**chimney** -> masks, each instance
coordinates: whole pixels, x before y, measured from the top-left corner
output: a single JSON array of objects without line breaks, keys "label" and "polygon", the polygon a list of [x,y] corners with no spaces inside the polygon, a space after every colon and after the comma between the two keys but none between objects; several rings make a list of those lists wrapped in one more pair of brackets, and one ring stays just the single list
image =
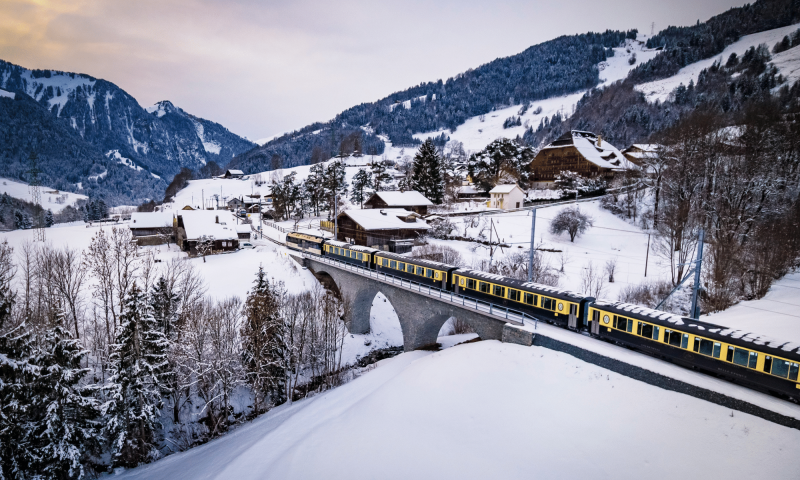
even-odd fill
[{"label": "chimney", "polygon": [[598,140],[597,145],[599,148],[602,144],[602,136],[600,135],[598,135]]}]

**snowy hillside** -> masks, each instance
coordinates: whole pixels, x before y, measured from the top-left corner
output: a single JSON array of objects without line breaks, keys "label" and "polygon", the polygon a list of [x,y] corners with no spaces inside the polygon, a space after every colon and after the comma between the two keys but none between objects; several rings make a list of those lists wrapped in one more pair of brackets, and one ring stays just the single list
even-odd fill
[{"label": "snowy hillside", "polygon": [[794,478],[800,463],[800,432],[690,397],[650,386],[560,353],[537,347],[525,347],[486,341],[432,353],[416,351],[380,362],[375,370],[348,384],[318,396],[275,409],[226,436],[208,444],[120,474],[118,478],[160,480],[177,478],[206,479],[310,479],[493,478],[512,479],[615,478],[619,479],[728,478]]},{"label": "snowy hillside", "polygon": [[[59,212],[68,205],[74,205],[77,200],[82,199],[89,199],[86,196],[69,192],[62,192],[54,193],[55,189],[48,187],[41,187],[41,198],[42,206],[45,210],[49,209],[55,213]],[[26,184],[8,179],[0,178],[0,194],[5,193],[12,197],[27,201],[32,203],[32,197],[30,191],[30,187]]]},{"label": "snowy hillside", "polygon": [[[697,83],[698,74],[704,69],[708,68],[715,62],[719,62],[724,65],[731,54],[736,53],[739,57],[751,47],[756,47],[761,44],[765,44],[769,50],[786,35],[790,35],[800,27],[800,23],[788,26],[745,36],[736,42],[728,46],[722,53],[711,58],[705,59],[684,67],[675,75],[668,78],[638,85],[634,88],[645,94],[646,98],[651,102],[668,100],[672,91],[681,84],[687,86],[691,80]],[[773,56],[773,64],[780,69],[782,74],[789,80],[790,84],[800,78],[800,48],[796,47]]]},{"label": "snowy hillside", "polygon": [[[522,105],[517,105],[493,111],[485,115],[469,118],[453,132],[446,130],[414,134],[413,137],[422,140],[445,133],[453,141],[461,141],[466,151],[479,151],[498,137],[513,138],[523,135],[526,129],[530,127],[534,129],[546,118],[551,118],[558,112],[563,119],[571,116],[577,103],[586,91],[531,102],[525,114],[519,115]],[[645,47],[646,36],[640,34],[636,40],[626,40],[623,46],[614,49],[615,55],[598,64],[601,82],[598,87],[603,87],[625,78],[634,67],[655,57],[660,52]],[[504,120],[518,115],[523,125],[503,128]],[[635,54],[635,62],[631,65],[630,60]]]}]

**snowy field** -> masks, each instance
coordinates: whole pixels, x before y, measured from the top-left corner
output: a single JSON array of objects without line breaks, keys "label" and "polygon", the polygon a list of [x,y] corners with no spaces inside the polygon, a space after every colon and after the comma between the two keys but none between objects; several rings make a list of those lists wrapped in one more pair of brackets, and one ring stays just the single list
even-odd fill
[{"label": "snowy field", "polygon": [[377,368],[346,385],[317,396],[277,408],[229,434],[196,448],[118,475],[122,479],[313,479],[499,478],[514,479],[612,478],[616,479],[747,478],[794,479],[800,466],[800,432],[684,395],[652,387],[552,350],[485,341],[436,352],[411,352],[380,362]]},{"label": "snowy field", "polygon": [[[68,192],[59,191],[59,193],[49,193],[55,191],[52,187],[40,187],[42,207],[46,210],[49,209],[55,213],[59,212],[68,205],[74,205],[77,200],[82,199],[87,199],[87,196]],[[29,186],[24,183],[4,178],[0,178],[0,194],[5,193],[14,198],[32,202],[32,198]]]},{"label": "snowy field", "polygon": [[[696,84],[699,73],[704,69],[709,68],[715,61],[724,64],[732,53],[736,53],[740,57],[751,47],[756,47],[761,44],[766,44],[770,52],[776,43],[782,40],[784,36],[790,35],[800,28],[800,24],[788,26],[744,36],[736,42],[730,45],[719,55],[693,63],[683,68],[674,76],[664,79],[646,83],[634,87],[645,94],[648,101],[653,102],[658,101],[663,102],[668,99],[673,90],[681,84],[687,86],[692,79]],[[790,84],[800,78],[800,47],[796,47],[773,56],[772,62],[788,80]]]}]

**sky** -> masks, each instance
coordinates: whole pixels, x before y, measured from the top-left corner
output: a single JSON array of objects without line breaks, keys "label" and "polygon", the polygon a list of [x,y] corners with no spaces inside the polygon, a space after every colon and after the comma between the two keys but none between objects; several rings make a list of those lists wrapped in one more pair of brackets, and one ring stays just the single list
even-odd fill
[{"label": "sky", "polygon": [[746,2],[725,0],[611,0],[601,3],[591,0],[532,1],[528,0],[415,0],[393,1],[355,0],[332,1],[318,0],[122,0],[0,0],[0,58],[28,68],[51,69],[83,73],[113,82],[135,97],[143,107],[166,99],[190,113],[222,124],[232,131],[253,140],[293,130],[316,121],[326,121],[348,107],[376,100],[422,82],[447,78],[500,57],[516,54],[533,45],[563,35],[610,29],[636,29],[649,35],[654,21],[656,32],[670,25],[688,25]]}]

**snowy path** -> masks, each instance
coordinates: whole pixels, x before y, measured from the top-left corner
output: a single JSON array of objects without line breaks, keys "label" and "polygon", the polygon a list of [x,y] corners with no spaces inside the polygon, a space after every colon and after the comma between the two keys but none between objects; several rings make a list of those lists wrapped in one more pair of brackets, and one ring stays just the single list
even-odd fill
[{"label": "snowy path", "polygon": [[412,352],[381,362],[378,368],[350,383],[320,396],[277,409],[232,434],[195,449],[119,475],[131,479],[279,479],[538,478],[613,478],[617,479],[666,478],[795,478],[800,464],[800,432],[687,396],[650,386],[560,353],[545,349],[483,341],[434,353]]}]

